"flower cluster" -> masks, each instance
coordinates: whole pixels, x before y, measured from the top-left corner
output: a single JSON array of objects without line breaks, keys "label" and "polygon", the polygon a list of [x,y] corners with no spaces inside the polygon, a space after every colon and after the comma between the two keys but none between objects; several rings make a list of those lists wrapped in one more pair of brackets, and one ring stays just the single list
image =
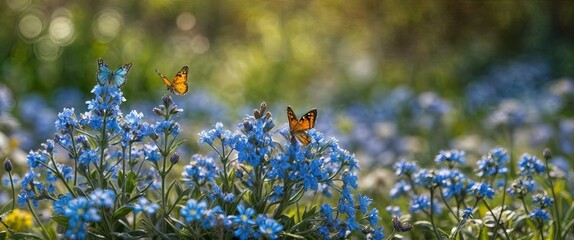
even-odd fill
[{"label": "flower cluster", "polygon": [[[476,162],[477,167],[475,172],[479,180],[474,179],[459,168],[465,165],[464,152],[459,150],[442,151],[434,158],[439,169],[421,168],[414,162],[402,160],[394,165],[395,173],[397,180],[390,192],[391,197],[395,199],[406,198],[410,199],[408,209],[414,219],[421,215],[429,219],[436,238],[447,237],[436,229],[440,228],[434,220],[438,216],[449,215],[449,219],[457,219],[456,226],[448,237],[452,240],[460,233],[472,238],[477,236],[468,234],[476,229],[470,218],[481,218],[485,222],[493,222],[492,236],[503,235],[507,239],[511,238],[506,225],[517,218],[517,214],[510,214],[509,206],[502,205],[494,208],[495,196],[501,197],[503,203],[507,198],[506,193],[515,199],[519,200],[516,205],[523,204],[524,210],[514,209],[529,218],[540,222],[536,227],[539,232],[544,231],[544,222],[548,222],[551,217],[550,210],[554,202],[547,194],[539,194],[532,196],[532,202],[535,206],[530,212],[525,200],[534,191],[540,191],[541,184],[536,181],[535,176],[547,173],[548,165],[531,154],[523,154],[517,163],[518,175],[513,179],[509,179],[510,155],[501,146],[493,149]],[[407,222],[403,222],[398,218],[401,213],[399,205],[394,207],[388,206],[387,211],[397,217],[393,218],[394,231],[403,232],[404,226],[410,226]],[[551,156],[550,150],[545,150],[543,155],[548,160]],[[478,210],[483,204],[486,214],[481,216]],[[471,224],[466,231],[461,231],[467,224]],[[553,189],[551,179],[549,179],[550,189]],[[507,189],[499,193],[498,189]],[[413,229],[418,228],[415,223]]]},{"label": "flower cluster", "polygon": [[[120,108],[125,99],[119,87],[111,81],[103,81],[92,89],[95,98],[86,102],[88,111],[78,114],[75,108],[66,108],[58,114],[55,124],[57,133],[37,150],[30,151],[27,157],[28,170],[20,182],[21,187],[17,202],[22,207],[27,206],[42,229],[42,238],[53,239],[59,234],[71,239],[104,238],[231,238],[246,239],[261,238],[276,239],[288,236],[306,238],[348,238],[352,236],[361,236],[371,239],[384,239],[378,210],[372,206],[373,200],[365,195],[357,194],[359,165],[354,155],[342,148],[334,138],[328,139],[320,132],[313,129],[306,131],[311,143],[304,145],[292,140],[286,128],[275,130],[276,125],[265,103],[250,116],[246,117],[234,130],[225,130],[223,123],[217,123],[213,129],[200,132],[199,143],[211,147],[215,155],[204,156],[195,153],[186,161],[177,149],[182,145],[180,124],[173,119],[182,111],[169,96],[164,96],[161,104],[152,111],[160,119],[153,124],[146,122],[143,113],[132,111],[124,115]],[[35,209],[51,205],[53,210],[52,222],[60,226],[59,233],[53,230],[54,224],[46,224],[35,215]],[[320,208],[300,208],[299,202],[316,199],[316,194],[337,204],[322,204]],[[7,160],[5,169],[12,170],[11,162]],[[411,173],[415,170],[405,166],[404,171]]]}]

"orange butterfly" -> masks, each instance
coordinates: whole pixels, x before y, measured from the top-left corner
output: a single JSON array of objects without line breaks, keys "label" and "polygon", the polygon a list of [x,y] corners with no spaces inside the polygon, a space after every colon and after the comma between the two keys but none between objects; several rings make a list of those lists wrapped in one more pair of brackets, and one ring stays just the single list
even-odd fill
[{"label": "orange butterfly", "polygon": [[291,136],[292,136],[291,140],[292,144],[295,144],[295,139],[305,146],[309,144],[311,141],[310,137],[305,131],[310,129],[314,127],[317,115],[317,110],[313,109],[308,112],[302,117],[298,121],[295,114],[289,105],[287,108],[287,114],[289,122],[290,132]]},{"label": "orange butterfly", "polygon": [[187,93],[188,89],[187,77],[188,71],[188,66],[183,66],[181,70],[176,74],[173,80],[174,81],[169,81],[169,79],[159,72],[157,69],[155,70],[161,78],[169,91],[174,94],[183,95]]}]

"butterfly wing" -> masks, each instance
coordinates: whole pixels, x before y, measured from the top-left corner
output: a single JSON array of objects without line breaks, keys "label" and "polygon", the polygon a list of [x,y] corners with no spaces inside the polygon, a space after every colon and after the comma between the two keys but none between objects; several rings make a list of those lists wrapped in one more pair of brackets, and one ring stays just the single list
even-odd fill
[{"label": "butterfly wing", "polygon": [[311,138],[310,137],[307,133],[303,131],[298,131],[300,132],[293,132],[292,134],[301,144],[305,146],[309,144],[311,142]]},{"label": "butterfly wing", "polygon": [[176,74],[173,80],[173,88],[177,94],[182,95],[186,94],[188,90],[187,76],[188,74],[188,68],[187,66],[183,66],[181,70]]},{"label": "butterfly wing", "polygon": [[112,73],[109,68],[107,64],[105,63],[103,59],[99,58],[97,61],[98,66],[97,79],[99,85],[105,85],[111,77]]},{"label": "butterfly wing", "polygon": [[166,77],[162,74],[156,69],[155,70],[160,77],[163,81],[164,83],[167,87],[167,88],[170,92],[174,93],[174,88],[172,84],[167,77]]},{"label": "butterfly wing", "polygon": [[312,109],[312,110],[308,112],[298,120],[297,125],[296,123],[295,127],[291,130],[296,132],[309,130],[315,126],[315,122],[317,115],[317,111],[316,109]]},{"label": "butterfly wing", "polygon": [[125,64],[116,70],[113,74],[113,82],[118,88],[122,86],[126,83],[127,79],[127,75],[132,65],[131,63],[127,63],[129,64]]},{"label": "butterfly wing", "polygon": [[305,131],[310,129],[314,127],[317,114],[317,110],[313,109],[305,114],[305,115],[298,120],[297,119],[295,114],[289,106],[287,112],[289,122],[290,132],[293,138],[297,139],[300,143],[304,145],[308,145],[311,141],[310,137]]},{"label": "butterfly wing", "polygon": [[287,116],[288,118],[290,131],[293,131],[298,122],[297,118],[295,114],[289,105],[287,108]]}]

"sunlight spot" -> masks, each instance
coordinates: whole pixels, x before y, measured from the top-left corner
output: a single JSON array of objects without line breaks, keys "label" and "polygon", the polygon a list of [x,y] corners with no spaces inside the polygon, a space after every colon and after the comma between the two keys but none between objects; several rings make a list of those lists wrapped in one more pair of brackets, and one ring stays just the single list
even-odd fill
[{"label": "sunlight spot", "polygon": [[179,15],[176,20],[176,25],[177,23],[178,28],[184,31],[190,30],[194,27],[196,23],[196,19],[194,15],[188,12],[184,12]]}]

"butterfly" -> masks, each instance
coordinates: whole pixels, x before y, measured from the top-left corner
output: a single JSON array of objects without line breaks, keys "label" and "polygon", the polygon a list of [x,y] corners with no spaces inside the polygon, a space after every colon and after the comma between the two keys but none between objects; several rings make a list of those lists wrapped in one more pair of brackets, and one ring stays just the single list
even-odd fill
[{"label": "butterfly", "polygon": [[159,72],[157,69],[155,70],[161,78],[169,91],[174,94],[183,95],[187,93],[188,89],[187,77],[188,71],[188,66],[183,66],[180,71],[176,74],[173,80],[174,81],[169,81],[169,79]]},{"label": "butterfly", "polygon": [[290,133],[292,137],[290,141],[294,144],[296,139],[302,144],[306,146],[311,142],[310,136],[304,131],[314,128],[317,115],[317,110],[313,109],[308,112],[302,117],[298,121],[295,114],[289,105],[287,108],[287,115],[289,123]]},{"label": "butterfly", "polygon": [[112,73],[107,64],[105,63],[103,59],[99,58],[97,61],[98,67],[97,80],[100,85],[105,85],[106,83],[115,85],[119,88],[125,84],[127,80],[127,75],[132,65],[131,63],[125,64],[113,72]]}]

